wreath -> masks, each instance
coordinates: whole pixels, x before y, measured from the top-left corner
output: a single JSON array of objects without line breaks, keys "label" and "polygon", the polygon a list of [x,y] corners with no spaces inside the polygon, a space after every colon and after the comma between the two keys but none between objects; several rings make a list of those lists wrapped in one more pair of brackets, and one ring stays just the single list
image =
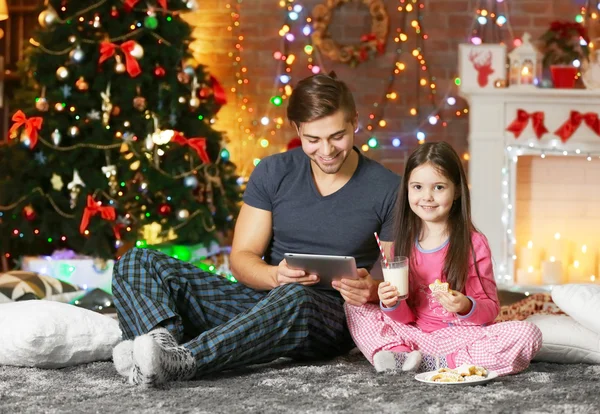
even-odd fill
[{"label": "wreath", "polygon": [[[313,20],[313,25],[312,42],[321,52],[332,60],[338,62],[346,63],[355,66],[360,63],[371,59],[380,54],[384,54],[389,26],[389,18],[383,0],[327,0],[325,4],[320,4],[314,7],[312,12]],[[360,43],[348,45],[341,45],[334,41],[328,32],[328,27],[335,9],[352,1],[360,1],[369,7],[370,13],[372,20],[370,33],[363,34],[360,39]]]}]

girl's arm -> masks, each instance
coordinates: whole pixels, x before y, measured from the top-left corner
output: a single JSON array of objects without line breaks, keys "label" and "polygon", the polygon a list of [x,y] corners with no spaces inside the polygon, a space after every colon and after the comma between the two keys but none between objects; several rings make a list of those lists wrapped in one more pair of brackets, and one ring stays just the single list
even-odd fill
[{"label": "girl's arm", "polygon": [[497,294],[497,289],[492,267],[491,252],[487,240],[483,234],[475,233],[473,236],[473,245],[475,253],[476,262],[479,272],[479,278],[474,265],[471,265],[465,288],[466,296],[471,300],[472,304],[470,312],[465,315],[457,315],[459,319],[478,325],[483,325],[493,323],[499,312],[500,306]]},{"label": "girl's arm", "polygon": [[407,324],[414,322],[416,319],[412,310],[408,304],[406,300],[400,300],[398,304],[390,308],[386,308],[380,301],[380,308],[384,314],[393,320],[400,323]]}]

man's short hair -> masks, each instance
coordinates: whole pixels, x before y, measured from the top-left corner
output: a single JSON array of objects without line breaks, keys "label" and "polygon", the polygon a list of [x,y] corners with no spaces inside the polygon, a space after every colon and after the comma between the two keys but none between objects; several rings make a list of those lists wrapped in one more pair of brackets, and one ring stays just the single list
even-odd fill
[{"label": "man's short hair", "polygon": [[313,75],[302,80],[297,85],[290,97],[287,109],[287,116],[289,120],[297,126],[305,122],[309,122],[329,116],[340,110],[344,112],[346,121],[351,121],[356,116],[356,107],[353,95],[345,83],[337,78],[333,71],[329,75],[323,74]]}]

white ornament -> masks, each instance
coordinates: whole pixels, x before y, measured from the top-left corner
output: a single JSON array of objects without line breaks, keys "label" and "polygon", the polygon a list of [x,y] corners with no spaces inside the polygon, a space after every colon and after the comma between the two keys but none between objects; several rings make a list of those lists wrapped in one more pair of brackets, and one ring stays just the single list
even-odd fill
[{"label": "white ornament", "polygon": [[70,190],[72,190],[77,186],[85,187],[85,184],[80,177],[77,170],[74,170],[73,179],[70,183],[67,184],[67,188]]}]

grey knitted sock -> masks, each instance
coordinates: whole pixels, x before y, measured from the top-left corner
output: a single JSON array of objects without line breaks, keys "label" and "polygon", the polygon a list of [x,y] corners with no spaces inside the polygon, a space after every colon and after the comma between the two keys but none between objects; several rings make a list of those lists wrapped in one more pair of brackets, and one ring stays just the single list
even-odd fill
[{"label": "grey knitted sock", "polygon": [[434,371],[440,368],[448,368],[448,364],[445,356],[438,356],[423,354],[422,356],[422,360],[417,371],[421,372],[425,372]]},{"label": "grey knitted sock", "polygon": [[161,347],[152,332],[138,337],[134,340],[133,347],[133,358],[134,366],[129,376],[129,382],[135,385],[152,386],[161,384],[170,381],[188,380],[195,376],[196,372],[196,363],[194,357],[188,349],[182,346]]},{"label": "grey knitted sock", "polygon": [[125,377],[128,377],[133,367],[133,340],[125,340],[116,345],[113,349],[112,356],[113,354],[113,362],[116,369],[119,374]]}]

